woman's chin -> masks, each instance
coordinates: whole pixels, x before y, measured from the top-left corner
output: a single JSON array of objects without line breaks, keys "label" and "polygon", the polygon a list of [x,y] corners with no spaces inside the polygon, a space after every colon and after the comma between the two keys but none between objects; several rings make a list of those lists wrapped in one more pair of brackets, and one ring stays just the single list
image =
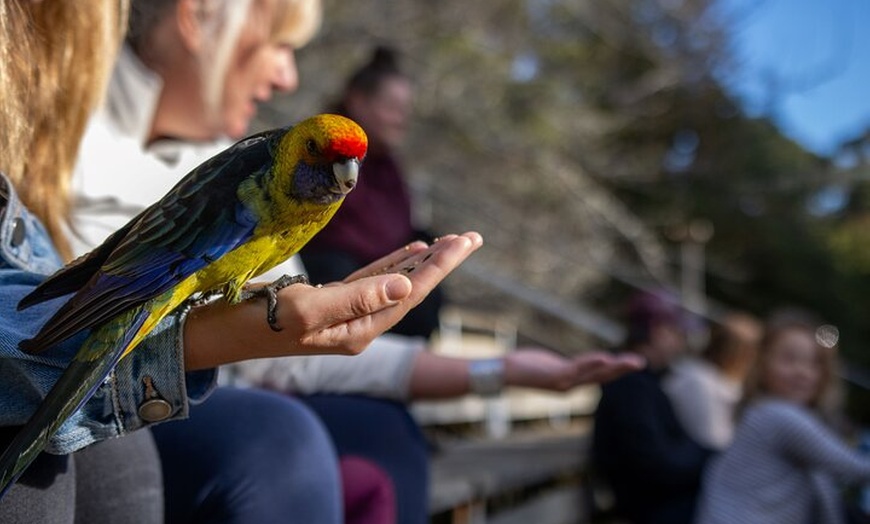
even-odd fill
[{"label": "woman's chin", "polygon": [[249,126],[246,121],[245,125],[227,126],[225,130],[225,135],[229,138],[234,140],[238,140],[247,136],[248,132]]}]

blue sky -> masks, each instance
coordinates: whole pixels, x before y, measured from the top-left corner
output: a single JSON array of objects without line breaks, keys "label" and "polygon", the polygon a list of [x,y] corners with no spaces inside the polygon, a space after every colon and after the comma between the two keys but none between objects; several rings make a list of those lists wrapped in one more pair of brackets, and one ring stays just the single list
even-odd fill
[{"label": "blue sky", "polygon": [[751,115],[770,115],[785,134],[816,153],[829,155],[843,139],[851,138],[870,127],[870,0],[721,0],[732,20],[734,50],[738,59],[738,68],[731,85]]}]

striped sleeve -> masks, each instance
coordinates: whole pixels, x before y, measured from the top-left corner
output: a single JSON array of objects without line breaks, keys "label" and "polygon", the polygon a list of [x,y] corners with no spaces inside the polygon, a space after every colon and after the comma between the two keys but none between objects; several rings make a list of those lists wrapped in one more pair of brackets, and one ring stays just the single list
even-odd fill
[{"label": "striped sleeve", "polygon": [[862,454],[851,448],[807,410],[799,406],[784,402],[764,402],[748,416],[747,424],[761,424],[760,433],[767,433],[769,437],[776,440],[778,449],[782,449],[786,455],[796,462],[807,465],[807,469],[823,471],[841,480],[849,482],[870,480],[870,457]]}]

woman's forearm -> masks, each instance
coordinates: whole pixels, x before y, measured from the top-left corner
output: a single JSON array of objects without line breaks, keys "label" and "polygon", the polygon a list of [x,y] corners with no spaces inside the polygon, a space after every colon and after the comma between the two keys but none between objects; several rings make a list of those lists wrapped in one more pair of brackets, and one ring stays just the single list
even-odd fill
[{"label": "woman's forearm", "polygon": [[209,304],[193,308],[188,315],[184,328],[184,348],[185,368],[189,371],[212,368],[222,365],[247,359],[266,357],[275,350],[269,347],[279,345],[280,332],[275,332],[270,329],[265,318],[265,304],[261,301],[246,301],[233,306],[220,299]]},{"label": "woman's forearm", "polygon": [[466,394],[470,392],[469,369],[469,359],[445,357],[426,351],[418,352],[412,370],[409,391],[409,399],[437,399],[454,397]]},{"label": "woman's forearm", "polygon": [[280,331],[273,330],[267,322],[267,308],[265,299],[246,300],[230,306],[224,299],[191,309],[184,329],[185,365],[188,371],[204,369],[248,359],[283,356],[322,354],[354,354],[363,350],[377,334],[387,327],[378,325],[370,318],[373,314],[395,306],[411,292],[411,283],[406,277],[394,274],[374,277],[347,284],[318,288],[302,284],[293,285],[278,291],[277,317]]},{"label": "woman's forearm", "polygon": [[185,366],[188,371],[210,368],[247,359],[282,356],[324,354],[356,354],[364,350],[375,338],[402,318],[408,310],[416,305],[444,278],[483,243],[478,234],[472,232],[461,235],[448,235],[431,246],[419,246],[413,249],[401,249],[352,276],[345,282],[319,288],[295,283],[278,291],[277,318],[280,331],[273,331],[268,324],[265,299],[246,300],[232,306],[221,300],[193,309],[188,316],[183,333]]},{"label": "woman's forearm", "polygon": [[453,397],[475,392],[485,395],[497,394],[501,387],[525,387],[553,391],[566,391],[579,385],[606,382],[626,373],[641,369],[645,364],[643,359],[635,355],[622,355],[616,356],[593,350],[570,359],[541,348],[523,347],[508,353],[499,359],[474,360],[441,356],[425,351],[418,354],[412,370],[409,393],[411,399],[429,399]]}]

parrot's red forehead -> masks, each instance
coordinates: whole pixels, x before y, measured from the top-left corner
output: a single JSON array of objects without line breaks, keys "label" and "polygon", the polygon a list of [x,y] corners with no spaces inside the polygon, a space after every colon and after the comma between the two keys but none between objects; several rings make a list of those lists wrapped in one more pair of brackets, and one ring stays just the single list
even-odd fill
[{"label": "parrot's red forehead", "polygon": [[328,146],[329,151],[337,156],[344,157],[361,159],[365,156],[367,149],[367,138],[360,128],[359,133],[345,133],[333,137]]},{"label": "parrot's red forehead", "polygon": [[367,136],[360,126],[350,119],[336,115],[321,115],[326,121],[328,140],[325,149],[326,156],[330,156],[361,159],[365,156],[367,149]]}]

